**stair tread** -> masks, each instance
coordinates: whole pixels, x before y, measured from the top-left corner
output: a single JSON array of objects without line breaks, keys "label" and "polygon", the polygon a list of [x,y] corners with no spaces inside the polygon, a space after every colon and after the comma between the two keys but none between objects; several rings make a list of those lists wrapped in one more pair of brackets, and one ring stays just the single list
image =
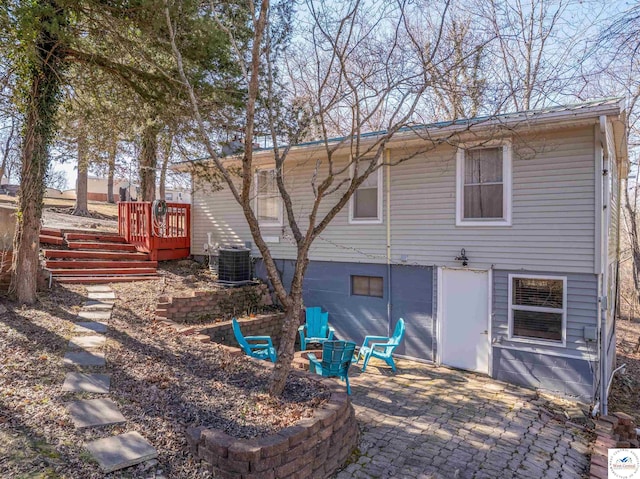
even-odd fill
[{"label": "stair tread", "polygon": [[136,246],[126,243],[104,242],[92,241],[67,241],[67,244],[70,249],[88,249],[93,250],[116,251],[125,251],[136,252]]},{"label": "stair tread", "polygon": [[44,227],[40,229],[40,234],[42,235],[59,237],[62,238],[63,236],[61,229],[49,228]]},{"label": "stair tread", "polygon": [[47,268],[54,276],[82,276],[84,275],[89,276],[93,275],[97,276],[110,275],[120,275],[153,274],[157,273],[157,269],[154,267],[145,268],[141,267],[139,268],[98,268],[94,269],[88,268],[69,269]]},{"label": "stair tread", "polygon": [[160,276],[147,274],[149,275],[139,275],[117,276],[68,276],[54,277],[57,282],[62,283],[104,283],[127,282],[150,280],[155,280],[160,278]]},{"label": "stair tread", "polygon": [[63,245],[64,239],[61,237],[49,235],[40,234],[39,237],[39,243],[44,244]]},{"label": "stair tread", "polygon": [[88,258],[111,259],[111,258],[118,259],[128,259],[143,260],[149,257],[149,254],[135,251],[130,252],[122,251],[108,251],[90,250],[86,251],[82,250],[56,250],[46,249],[42,252],[46,258]]},{"label": "stair tread", "polygon": [[91,241],[107,243],[126,243],[126,239],[118,234],[100,233],[85,233],[67,232],[64,236],[67,241],[78,241],[82,242],[87,241]]},{"label": "stair tread", "polygon": [[157,261],[118,261],[90,260],[86,259],[80,260],[60,260],[48,260],[44,263],[48,269],[103,269],[110,268],[114,269],[147,268],[157,268]]}]

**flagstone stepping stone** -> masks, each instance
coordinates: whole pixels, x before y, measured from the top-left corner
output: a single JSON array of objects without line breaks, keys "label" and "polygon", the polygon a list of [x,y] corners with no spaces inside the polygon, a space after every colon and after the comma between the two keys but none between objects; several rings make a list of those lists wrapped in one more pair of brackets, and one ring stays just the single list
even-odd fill
[{"label": "flagstone stepping stone", "polygon": [[106,362],[105,360],[105,356],[103,352],[98,352],[81,351],[77,352],[67,352],[64,357],[63,361],[65,365],[72,365],[84,367],[91,366],[105,366]]},{"label": "flagstone stepping stone", "polygon": [[112,291],[111,287],[103,285],[89,285],[91,286],[86,286],[87,293],[88,292],[110,292]]},{"label": "flagstone stepping stone", "polygon": [[70,372],[66,374],[64,383],[62,387],[63,391],[76,392],[82,392],[101,393],[105,394],[109,393],[110,383],[110,375],[102,374],[90,374],[74,372]]},{"label": "flagstone stepping stone", "polygon": [[82,319],[91,320],[106,321],[111,318],[111,311],[80,311],[78,314],[78,318]]},{"label": "flagstone stepping stone", "polygon": [[83,400],[72,402],[68,407],[68,411],[77,429],[90,427],[124,423],[126,419],[118,409],[116,403],[109,399],[92,399],[90,400]]},{"label": "flagstone stepping stone", "polygon": [[107,325],[105,323],[92,321],[90,322],[79,322],[75,324],[74,332],[80,333],[84,333],[89,334],[93,332],[98,333],[106,333],[107,329]]},{"label": "flagstone stepping stone", "polygon": [[128,467],[156,458],[158,455],[156,449],[145,439],[138,432],[129,432],[124,434],[114,436],[97,440],[87,444],[86,447],[105,473],[111,472]]},{"label": "flagstone stepping stone", "polygon": [[106,337],[102,335],[91,335],[89,336],[80,336],[72,338],[69,342],[68,347],[70,349],[91,349],[103,347],[106,341]]},{"label": "flagstone stepping stone", "polygon": [[111,291],[112,292],[90,292],[87,297],[90,299],[103,300],[115,300],[115,293]]},{"label": "flagstone stepping stone", "polygon": [[114,303],[112,302],[104,302],[97,300],[88,300],[84,305],[82,309],[88,311],[107,311],[113,309]]}]

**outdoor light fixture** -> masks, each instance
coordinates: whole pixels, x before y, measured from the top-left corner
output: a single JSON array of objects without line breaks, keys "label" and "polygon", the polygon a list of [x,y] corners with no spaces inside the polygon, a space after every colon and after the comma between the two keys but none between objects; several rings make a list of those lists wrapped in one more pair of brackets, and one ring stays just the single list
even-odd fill
[{"label": "outdoor light fixture", "polygon": [[454,258],[457,261],[462,261],[462,266],[468,266],[468,263],[469,259],[466,255],[466,252],[464,248],[462,248],[460,252],[460,255]]}]

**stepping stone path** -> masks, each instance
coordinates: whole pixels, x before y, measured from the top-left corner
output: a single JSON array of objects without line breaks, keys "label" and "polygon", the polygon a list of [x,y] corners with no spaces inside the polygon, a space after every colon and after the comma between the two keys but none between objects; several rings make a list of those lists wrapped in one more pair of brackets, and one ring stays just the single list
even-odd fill
[{"label": "stepping stone path", "polygon": [[73,332],[80,333],[102,333],[100,334],[106,333],[107,329],[107,324],[100,322],[77,322]]},{"label": "stepping stone path", "polygon": [[116,403],[109,399],[94,399],[90,400],[81,400],[72,403],[67,407],[76,428],[82,428],[115,424],[120,424],[126,422],[126,418],[121,413],[118,409]]},{"label": "stepping stone path", "polygon": [[71,372],[66,375],[64,384],[63,385],[63,391],[76,392],[86,392],[108,394],[110,385],[110,376],[106,374],[91,374]]},{"label": "stepping stone path", "polygon": [[137,464],[157,457],[157,452],[139,433],[135,432],[127,433],[94,441],[86,447],[100,465],[105,472],[110,472]]},{"label": "stepping stone path", "polygon": [[[101,350],[105,347],[108,322],[111,317],[115,295],[109,286],[87,286],[88,300],[78,315],[79,321],[75,323],[74,333],[79,334],[69,341],[68,350],[64,358],[64,364],[77,370],[67,372],[62,389],[67,392],[80,393],[109,394],[110,382],[110,375],[93,371],[97,368],[106,368],[105,352]],[[156,458],[158,454],[154,447],[136,431],[126,433],[89,442],[86,447],[105,473],[129,467]],[[81,429],[126,423],[127,419],[122,414],[114,401],[108,398],[74,400],[68,406],[68,411],[76,428]],[[86,367],[93,368],[88,371],[77,371]]]}]

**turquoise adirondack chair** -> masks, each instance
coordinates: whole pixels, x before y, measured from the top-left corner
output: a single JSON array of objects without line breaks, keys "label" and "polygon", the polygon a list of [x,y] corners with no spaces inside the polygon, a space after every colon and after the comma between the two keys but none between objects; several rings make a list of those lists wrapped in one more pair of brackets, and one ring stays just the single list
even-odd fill
[{"label": "turquoise adirondack chair", "polygon": [[323,342],[322,359],[320,360],[312,353],[308,353],[310,372],[318,374],[327,377],[338,377],[346,381],[347,392],[350,396],[351,392],[349,382],[348,371],[352,361],[355,349],[355,343],[346,341],[332,340],[327,340]]},{"label": "turquoise adirondack chair", "polygon": [[[362,371],[364,372],[371,357],[382,359],[391,367],[393,371],[396,371],[396,366],[392,354],[402,340],[405,332],[405,325],[404,321],[401,317],[396,324],[393,336],[389,337],[379,336],[366,336],[362,345],[358,352],[357,364],[362,356],[364,359]],[[370,341],[373,341],[369,344],[366,344]]]},{"label": "turquoise adirondack chair", "polygon": [[306,323],[298,328],[301,346],[301,350],[305,352],[307,343],[319,343],[321,344],[327,341],[333,340],[335,329],[328,325],[328,312],[322,312],[321,307],[306,307]]},{"label": "turquoise adirondack chair", "polygon": [[[233,317],[232,322],[233,331],[237,341],[246,354],[251,357],[264,360],[269,360],[275,363],[277,359],[277,353],[272,343],[270,336],[244,336],[241,331],[238,321]],[[250,343],[249,341],[254,341],[257,343]]]}]

